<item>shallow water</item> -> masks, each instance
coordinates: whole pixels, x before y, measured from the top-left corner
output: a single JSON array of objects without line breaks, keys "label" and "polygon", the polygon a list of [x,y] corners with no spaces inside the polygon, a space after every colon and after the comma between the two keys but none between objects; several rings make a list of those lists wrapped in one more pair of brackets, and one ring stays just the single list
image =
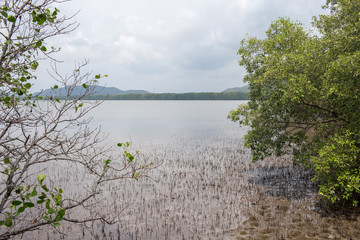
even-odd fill
[{"label": "shallow water", "polygon": [[[359,215],[325,214],[319,203],[319,197],[316,193],[317,188],[311,181],[312,173],[299,167],[292,166],[287,157],[269,159],[255,164],[251,163],[249,150],[244,148],[242,137],[247,130],[239,127],[225,118],[228,111],[236,106],[240,102],[165,102],[115,101],[105,103],[93,113],[94,125],[101,124],[104,131],[110,134],[107,139],[108,143],[132,139],[135,149],[139,149],[145,157],[155,162],[163,162],[160,166],[152,172],[151,178],[143,178],[138,181],[130,180],[123,180],[105,187],[102,199],[97,203],[96,208],[108,216],[112,216],[119,221],[115,225],[100,224],[79,226],[63,223],[59,229],[64,235],[51,228],[33,233],[39,239],[200,239],[356,239],[360,234]],[[75,169],[62,165],[61,170],[74,177],[78,184],[86,182],[85,176]],[[66,183],[67,179],[63,174],[57,174],[58,180],[69,190],[66,194],[76,194],[80,189],[71,189],[76,183]]]}]

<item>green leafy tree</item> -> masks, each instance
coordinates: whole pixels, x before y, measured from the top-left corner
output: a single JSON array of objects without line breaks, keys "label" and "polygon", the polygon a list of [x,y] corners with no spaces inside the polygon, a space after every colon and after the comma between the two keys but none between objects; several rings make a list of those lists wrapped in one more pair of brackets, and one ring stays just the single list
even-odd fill
[{"label": "green leafy tree", "polygon": [[[114,213],[100,212],[95,203],[107,198],[101,194],[105,186],[111,182],[126,178],[137,179],[146,175],[147,171],[153,168],[153,164],[141,159],[140,153],[131,151],[130,143],[121,143],[113,147],[105,145],[98,129],[92,129],[88,126],[90,119],[85,117],[89,111],[100,104],[100,102],[86,103],[82,100],[93,93],[98,79],[104,77],[100,75],[92,76],[88,73],[83,74],[81,70],[86,63],[80,65],[71,73],[64,76],[58,72],[55,64],[52,65],[52,77],[59,83],[53,87],[52,94],[42,101],[40,96],[33,96],[30,92],[32,85],[29,81],[37,79],[35,73],[42,58],[52,59],[51,54],[59,50],[46,45],[47,39],[73,31],[78,25],[64,16],[60,16],[60,11],[53,6],[64,1],[48,0],[1,0],[0,15],[0,178],[0,239],[8,239],[14,236],[45,227],[58,227],[60,222],[81,223],[100,221],[112,224],[118,216],[113,216]],[[76,194],[69,194],[70,190],[74,191],[74,186],[70,189],[61,188],[64,182],[59,181],[59,176],[75,186]],[[62,100],[56,97],[56,90],[60,87],[64,87],[66,93]],[[75,182],[76,174],[84,174],[88,181]],[[75,175],[67,173],[64,166],[70,166],[78,171]],[[85,88],[82,94],[75,97],[73,93],[78,86]],[[50,170],[56,166],[56,171]]]},{"label": "green leafy tree", "polygon": [[252,127],[246,136],[246,146],[250,147],[254,162],[274,154],[278,156],[288,153],[292,154],[295,162],[304,164],[315,169],[316,174],[315,179],[319,182],[321,194],[333,202],[343,199],[350,200],[354,205],[358,204],[360,192],[360,184],[359,180],[360,168],[359,152],[360,142],[360,2],[356,0],[341,0],[337,1],[328,1],[325,7],[330,9],[331,13],[314,18],[314,32],[305,31],[301,24],[282,17],[271,24],[264,40],[250,37],[241,41],[241,46],[238,53],[241,57],[240,65],[245,67],[248,73],[244,79],[250,86],[250,101],[246,104],[231,112],[228,117],[234,121]]}]

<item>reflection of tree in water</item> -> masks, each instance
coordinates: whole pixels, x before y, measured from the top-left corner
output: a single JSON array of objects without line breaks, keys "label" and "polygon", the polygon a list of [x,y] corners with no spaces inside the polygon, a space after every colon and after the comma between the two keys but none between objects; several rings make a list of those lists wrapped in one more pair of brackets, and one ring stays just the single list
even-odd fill
[{"label": "reflection of tree in water", "polygon": [[315,183],[311,181],[313,175],[313,171],[307,170],[300,166],[289,166],[287,167],[263,167],[250,170],[255,176],[249,179],[249,183],[259,185],[265,187],[267,193],[268,193],[272,196],[279,197],[283,197],[289,199],[301,199],[313,196],[316,193],[318,189]]}]

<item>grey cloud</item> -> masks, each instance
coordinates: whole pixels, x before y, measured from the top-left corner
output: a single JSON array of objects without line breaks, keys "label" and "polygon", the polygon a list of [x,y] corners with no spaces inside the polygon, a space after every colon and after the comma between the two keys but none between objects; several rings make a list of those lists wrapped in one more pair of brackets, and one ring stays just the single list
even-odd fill
[{"label": "grey cloud", "polygon": [[59,6],[61,12],[70,15],[80,9],[80,13],[75,17],[81,25],[73,34],[55,40],[53,45],[64,47],[57,57],[66,62],[80,61],[85,58],[90,60],[90,68],[97,72],[102,72],[109,75],[108,84],[124,89],[139,88],[151,91],[196,91],[222,90],[228,87],[234,87],[236,80],[241,85],[244,72],[237,64],[236,54],[240,40],[248,34],[254,36],[262,37],[271,22],[281,16],[286,16],[309,24],[312,16],[322,12],[321,5],[324,1],[302,0],[196,0],[184,0],[180,1],[170,0],[138,0],[134,1],[120,0],[104,0],[100,2],[93,0],[78,0],[69,2]]}]

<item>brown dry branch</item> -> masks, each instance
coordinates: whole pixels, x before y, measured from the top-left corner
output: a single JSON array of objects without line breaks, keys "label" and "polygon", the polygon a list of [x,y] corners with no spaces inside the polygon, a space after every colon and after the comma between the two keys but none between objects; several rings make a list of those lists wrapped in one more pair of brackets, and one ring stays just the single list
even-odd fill
[{"label": "brown dry branch", "polygon": [[[92,118],[87,118],[86,114],[101,103],[97,101],[82,101],[85,97],[92,94],[95,89],[94,79],[89,79],[89,74],[81,75],[82,64],[78,69],[68,76],[58,79],[59,83],[66,87],[66,95],[59,99],[56,95],[56,89],[53,89],[53,96],[49,96],[44,100],[37,100],[35,105],[17,104],[11,107],[1,104],[0,121],[1,132],[0,139],[0,218],[4,219],[12,215],[12,227],[0,226],[0,239],[4,239],[55,223],[45,218],[49,214],[48,207],[44,207],[45,203],[36,205],[38,195],[28,199],[21,200],[27,191],[16,191],[21,187],[31,189],[35,187],[38,192],[42,191],[36,180],[36,176],[41,173],[48,176],[47,180],[49,191],[49,195],[56,194],[58,187],[64,184],[60,179],[66,178],[72,185],[64,186],[64,197],[57,208],[65,210],[66,214],[63,219],[68,222],[75,223],[83,223],[95,221],[102,221],[109,224],[113,223],[118,216],[107,215],[99,210],[98,205],[102,203],[102,194],[106,184],[126,178],[131,178],[135,179],[148,176],[148,171],[154,168],[153,163],[149,163],[142,159],[140,153],[132,154],[133,159],[118,149],[103,144],[104,137],[98,129],[92,129],[88,126]],[[16,217],[17,208],[12,205],[15,200],[35,203],[34,207],[28,208]],[[84,92],[78,96],[74,96],[75,89],[85,83]],[[77,181],[78,174],[84,177],[87,181]],[[108,158],[111,162],[105,163]],[[57,72],[54,76],[60,76]],[[130,148],[130,143],[126,146]],[[125,150],[130,153],[130,149]]]}]

